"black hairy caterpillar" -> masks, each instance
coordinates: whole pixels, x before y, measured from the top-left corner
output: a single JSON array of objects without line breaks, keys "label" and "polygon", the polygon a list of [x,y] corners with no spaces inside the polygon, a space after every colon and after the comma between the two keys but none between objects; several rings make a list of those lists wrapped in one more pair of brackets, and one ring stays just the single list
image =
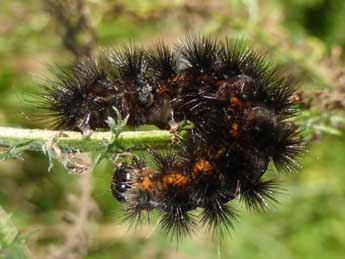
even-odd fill
[{"label": "black hairy caterpillar", "polygon": [[271,157],[277,167],[285,171],[291,171],[298,166],[292,158],[300,151],[300,140],[297,127],[285,120],[296,113],[296,105],[291,98],[296,86],[292,79],[281,76],[282,71],[269,65],[261,56],[250,50],[241,42],[232,43],[227,41],[219,46],[209,39],[203,38],[196,41],[191,37],[179,47],[186,67],[183,72],[185,80],[181,91],[181,98],[177,101],[176,112],[185,114],[187,118],[195,124],[196,129],[213,143],[218,141],[223,142],[236,143],[256,149],[259,153],[265,153],[265,157]]},{"label": "black hairy caterpillar", "polygon": [[229,229],[238,215],[228,203],[238,197],[250,209],[267,209],[267,203],[276,201],[275,193],[281,191],[276,180],[262,180],[270,162],[273,161],[278,171],[291,172],[300,167],[297,158],[302,151],[304,144],[299,132],[299,127],[288,119],[296,115],[298,103],[292,98],[297,84],[280,69],[271,65],[264,58],[248,48],[242,41],[231,41],[219,42],[205,37],[189,36],[183,41],[178,43],[174,50],[161,43],[148,51],[131,45],[118,50],[109,52],[94,60],[87,60],[78,64],[70,71],[57,73],[57,80],[41,87],[46,91],[40,97],[41,101],[39,106],[49,110],[57,128],[79,130],[106,128],[105,119],[109,116],[114,116],[112,107],[117,108],[123,116],[130,114],[128,125],[153,124],[161,128],[169,128],[175,119],[179,122],[186,119],[193,123],[194,128],[190,135],[165,155],[152,151],[152,157],[156,163],[156,168],[147,167],[146,162],[140,159],[134,159],[116,166],[111,187],[114,198],[125,203],[127,219],[142,221],[142,213],[157,209],[161,214],[160,223],[163,229],[177,237],[192,232],[197,220],[193,213],[196,208],[201,208],[200,221],[214,232],[222,233],[222,227]]},{"label": "black hairy caterpillar", "polygon": [[[52,121],[52,126],[57,129],[79,130],[83,132],[90,129],[94,130],[108,127],[105,121],[108,116],[115,117],[113,107],[117,108],[123,116],[129,115],[128,126],[134,126],[145,124],[154,124],[161,128],[169,128],[169,123],[172,110],[170,102],[172,98],[163,88],[162,81],[171,79],[165,77],[165,72],[173,73],[172,69],[177,69],[176,59],[166,46],[161,45],[158,49],[149,53],[140,48],[133,46],[122,48],[105,54],[96,59],[87,59],[78,63],[69,70],[57,69],[55,76],[57,80],[48,80],[40,86],[44,92],[38,96],[39,101],[38,108],[48,110],[46,114]],[[158,69],[158,66],[164,66],[164,68]],[[160,62],[168,62],[161,65]]]},{"label": "black hairy caterpillar", "polygon": [[197,208],[202,208],[201,221],[214,231],[219,230],[221,225],[228,229],[232,224],[237,215],[227,202],[234,199],[240,192],[239,179],[235,176],[225,174],[222,170],[224,155],[227,151],[222,148],[218,149],[209,145],[196,133],[179,145],[175,153],[160,154],[152,151],[152,156],[158,168],[154,169],[145,166],[145,161],[134,159],[130,164],[126,163],[122,164],[117,168],[113,178],[112,189],[114,195],[117,199],[126,203],[126,210],[127,216],[140,222],[143,218],[143,213],[156,209],[160,211],[161,217],[160,223],[165,230],[178,238],[183,234],[190,234],[196,224],[196,219],[190,212]]}]

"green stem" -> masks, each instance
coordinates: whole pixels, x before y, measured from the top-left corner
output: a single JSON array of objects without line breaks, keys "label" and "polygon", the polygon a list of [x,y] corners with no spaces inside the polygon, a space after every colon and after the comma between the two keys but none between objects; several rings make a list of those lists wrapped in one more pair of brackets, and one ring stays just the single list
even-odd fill
[{"label": "green stem", "polygon": [[[54,141],[61,149],[76,149],[84,152],[93,151],[102,151],[107,144],[108,146],[112,133],[110,132],[92,132],[91,136],[85,137],[81,133],[70,131],[56,131],[36,129],[22,129],[6,127],[0,127],[0,146],[5,147],[11,147],[25,144],[24,150],[42,151],[41,146],[49,141]],[[123,147],[128,148],[132,148],[136,147],[137,149],[149,145],[153,147],[164,147],[170,142],[173,136],[168,130],[151,130],[149,131],[132,131],[122,132],[119,137],[118,143]]]}]

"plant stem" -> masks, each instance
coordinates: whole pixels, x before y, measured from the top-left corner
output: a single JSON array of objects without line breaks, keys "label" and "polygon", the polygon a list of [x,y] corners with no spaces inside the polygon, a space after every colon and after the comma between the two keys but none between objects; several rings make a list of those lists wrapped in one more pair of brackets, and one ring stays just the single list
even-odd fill
[{"label": "plant stem", "polygon": [[[36,129],[22,129],[6,127],[0,127],[0,146],[5,147],[11,147],[21,145],[26,142],[24,150],[42,151],[41,146],[49,141],[54,141],[61,149],[76,149],[83,152],[94,151],[100,151],[108,144],[111,138],[111,132],[94,132],[89,136],[83,136],[81,133],[72,131],[56,131]],[[125,131],[121,133],[118,141],[121,146],[125,148],[134,148],[139,149],[148,145],[155,147],[164,147],[170,142],[173,135],[168,130],[152,130],[148,131]]]}]

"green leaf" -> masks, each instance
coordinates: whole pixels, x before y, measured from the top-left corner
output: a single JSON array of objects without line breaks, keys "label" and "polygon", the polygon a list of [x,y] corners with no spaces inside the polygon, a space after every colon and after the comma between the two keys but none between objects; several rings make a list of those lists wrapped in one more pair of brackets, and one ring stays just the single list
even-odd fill
[{"label": "green leaf", "polygon": [[0,153],[0,160],[5,160],[18,159],[22,159],[21,154],[22,156],[22,152],[28,149],[33,142],[33,141],[29,140],[31,141],[26,141],[11,147],[7,148],[5,151]]},{"label": "green leaf", "polygon": [[109,153],[116,154],[122,151],[124,149],[123,148],[119,141],[120,135],[120,134],[123,130],[127,124],[129,118],[128,114],[123,120],[120,111],[114,107],[112,108],[114,109],[116,116],[116,120],[113,118],[109,116],[106,121],[112,133],[109,143],[106,146],[100,153],[95,160],[95,162],[93,168],[99,164],[104,158],[108,157]]}]

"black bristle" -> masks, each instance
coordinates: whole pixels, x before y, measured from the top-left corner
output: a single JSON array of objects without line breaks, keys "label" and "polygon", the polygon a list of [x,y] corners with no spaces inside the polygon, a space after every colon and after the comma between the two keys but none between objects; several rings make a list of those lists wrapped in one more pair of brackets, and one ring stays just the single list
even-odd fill
[{"label": "black bristle", "polygon": [[170,151],[166,153],[161,153],[151,150],[150,149],[150,153],[152,154],[153,161],[154,160],[159,171],[164,172],[169,172],[174,166],[174,162],[176,162],[176,154],[175,154],[171,151]]},{"label": "black bristle", "polygon": [[283,189],[280,186],[280,182],[274,179],[270,180],[263,180],[261,179],[253,183],[249,182],[243,183],[243,187],[241,184],[241,188],[240,201],[243,202],[247,209],[252,210],[260,210],[265,211],[269,209],[270,205],[278,202],[276,196],[282,193]]},{"label": "black bristle", "polygon": [[148,70],[153,74],[156,79],[161,80],[166,80],[171,78],[176,75],[177,75],[179,67],[179,61],[174,52],[168,46],[161,42],[161,43],[157,44],[154,48],[146,52],[145,55],[147,62],[148,66]]},{"label": "black bristle", "polygon": [[229,205],[222,203],[218,200],[216,200],[207,204],[203,209],[201,217],[201,223],[206,226],[206,229],[208,232],[212,232],[214,237],[218,237],[223,238],[224,232],[230,232],[234,226],[234,222],[238,218],[238,214],[234,208]]},{"label": "black bristle", "polygon": [[209,73],[214,72],[216,66],[219,49],[217,42],[209,38],[189,34],[184,41],[180,41],[177,47],[178,53],[181,55],[183,63],[187,70],[195,76]]},{"label": "black bristle", "polygon": [[137,193],[132,192],[131,195],[136,197],[131,197],[129,202],[124,209],[123,220],[129,223],[130,226],[135,228],[139,225],[143,224],[147,219],[148,223],[150,220],[150,212],[154,207],[150,202],[150,198],[148,197],[148,193],[141,190],[137,190]]},{"label": "black bristle", "polygon": [[290,118],[298,112],[296,100],[292,99],[293,94],[296,92],[298,83],[294,77],[290,76],[282,76],[284,75],[282,71],[279,71],[278,81],[277,79],[275,85],[276,86],[272,86],[272,105],[276,113],[279,114],[280,120]]},{"label": "black bristle", "polygon": [[292,94],[295,92],[297,83],[293,77],[284,75],[287,73],[283,68],[273,65],[263,56],[250,49],[245,41],[241,40],[230,40],[228,38],[222,46],[220,52],[220,67],[218,74],[220,78],[229,78],[241,75],[247,77],[248,83],[252,84],[244,94],[246,94],[248,98],[255,102],[264,103],[279,115],[286,118],[292,115],[297,111],[294,108],[294,103],[291,99]]},{"label": "black bristle", "polygon": [[133,44],[128,45],[130,46],[124,45],[115,51],[111,51],[109,59],[111,63],[114,67],[118,69],[121,78],[127,80],[135,80],[143,76],[144,72],[145,72],[146,66],[144,58],[144,50],[138,47]]},{"label": "black bristle", "polygon": [[274,143],[273,142],[274,148],[274,152],[272,155],[272,159],[277,169],[280,171],[287,173],[293,172],[300,168],[300,163],[298,162],[298,158],[304,150],[305,145],[303,139],[299,130],[295,125],[287,122],[281,122],[281,129],[277,130],[277,137]]},{"label": "black bristle", "polygon": [[178,243],[181,237],[186,236],[190,236],[193,232],[196,226],[196,222],[193,216],[190,212],[184,210],[178,206],[169,206],[162,212],[162,216],[159,223],[164,231],[173,238],[175,238]]},{"label": "black bristle", "polygon": [[227,38],[225,42],[220,45],[220,49],[219,53],[220,63],[218,74],[220,78],[227,78],[239,75],[244,74],[244,69],[253,57],[253,53],[248,47],[244,40],[232,40]]},{"label": "black bristle", "polygon": [[107,127],[105,120],[110,116],[114,115],[114,111],[112,107],[123,107],[124,100],[118,96],[112,87],[112,79],[109,72],[103,62],[93,59],[84,59],[70,69],[63,69],[57,68],[54,72],[56,79],[47,79],[45,84],[39,86],[43,89],[44,93],[38,97],[39,103],[37,107],[47,111],[46,115],[51,118],[54,128],[59,129],[79,130],[103,128]]}]

